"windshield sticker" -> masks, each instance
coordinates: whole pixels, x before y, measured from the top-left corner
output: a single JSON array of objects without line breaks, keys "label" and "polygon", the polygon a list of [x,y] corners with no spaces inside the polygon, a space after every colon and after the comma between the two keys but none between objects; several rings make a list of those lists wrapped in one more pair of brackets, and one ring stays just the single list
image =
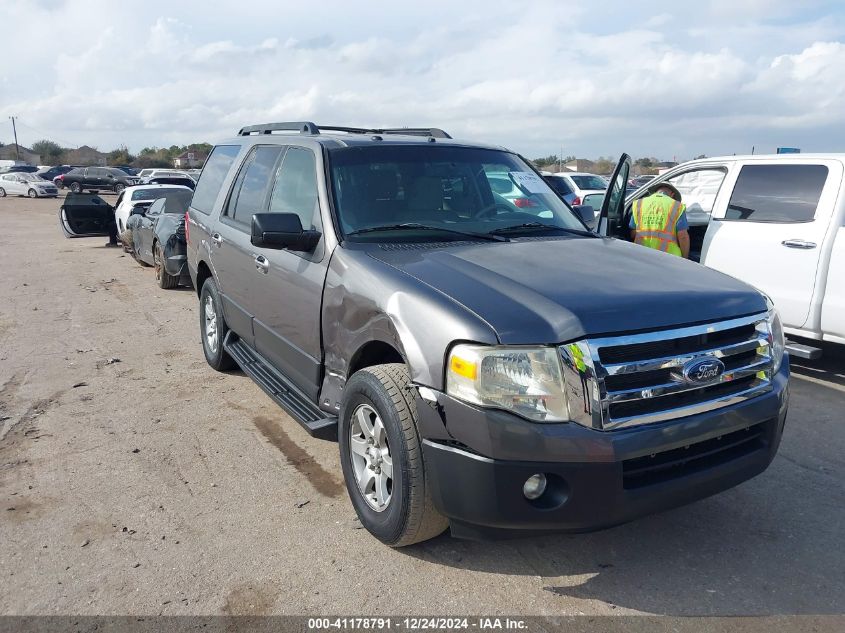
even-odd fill
[{"label": "windshield sticker", "polygon": [[543,194],[547,192],[547,186],[540,176],[531,172],[518,172],[510,171],[509,175],[513,182],[519,187],[528,193]]}]

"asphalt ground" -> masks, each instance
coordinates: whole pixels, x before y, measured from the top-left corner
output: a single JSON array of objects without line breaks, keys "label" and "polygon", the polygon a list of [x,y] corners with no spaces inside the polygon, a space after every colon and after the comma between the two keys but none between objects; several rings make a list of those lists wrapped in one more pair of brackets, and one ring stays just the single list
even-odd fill
[{"label": "asphalt ground", "polygon": [[216,373],[205,364],[199,337],[198,302],[192,289],[159,290],[151,272],[100,238],[65,240],[57,225],[58,200],[0,199],[0,488],[0,614],[523,614],[556,615],[645,613],[667,615],[842,614],[845,606],[845,460],[845,354],[831,346],[821,362],[795,362],[790,413],[779,454],[765,473],[731,490],[691,505],[592,534],[548,536],[489,542],[458,541],[447,536],[397,551],[383,546],[361,528],[345,493],[336,444],[311,438],[240,372]]}]

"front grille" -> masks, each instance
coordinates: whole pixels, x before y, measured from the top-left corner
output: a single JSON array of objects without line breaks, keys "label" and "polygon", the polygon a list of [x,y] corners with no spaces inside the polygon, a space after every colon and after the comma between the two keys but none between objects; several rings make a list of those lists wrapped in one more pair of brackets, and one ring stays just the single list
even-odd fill
[{"label": "front grille", "polygon": [[756,425],[697,443],[667,451],[623,461],[623,488],[634,489],[659,483],[708,469],[747,455],[766,446],[766,434],[770,421]]},{"label": "front grille", "polygon": [[[764,314],[719,323],[618,337],[590,339],[561,347],[570,405],[570,417],[583,424],[601,430],[610,430],[677,419],[731,405],[770,391],[773,365],[767,319]],[[697,382],[684,376],[685,367],[689,369],[698,361],[719,359],[724,367],[722,373],[709,381]]]}]

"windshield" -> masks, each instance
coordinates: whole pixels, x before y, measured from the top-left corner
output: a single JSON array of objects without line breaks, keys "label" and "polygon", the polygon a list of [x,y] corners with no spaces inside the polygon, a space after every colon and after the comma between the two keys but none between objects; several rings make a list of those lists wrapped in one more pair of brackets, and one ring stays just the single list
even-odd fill
[{"label": "windshield", "polygon": [[[450,232],[454,239],[461,239],[457,232],[488,234],[495,230],[531,223],[526,233],[536,229],[537,225],[582,230],[584,226],[535,171],[517,156],[506,151],[447,146],[400,146],[382,145],[377,146],[337,148],[329,151],[330,168],[337,212],[344,234],[348,234],[376,227],[393,227],[397,237],[407,239],[410,232],[418,239],[444,239]],[[370,232],[359,235],[361,239],[389,240],[388,234]],[[442,228],[442,235],[432,231],[415,231],[414,225]]]},{"label": "windshield", "polygon": [[45,182],[43,178],[36,174],[32,173],[20,173],[19,175],[22,179],[26,181],[39,182]]},{"label": "windshield", "polygon": [[131,195],[131,201],[140,201],[155,200],[161,198],[169,198],[177,193],[190,197],[192,192],[181,187],[177,189],[173,187],[169,188],[161,187],[163,188],[144,189],[133,191]]},{"label": "windshield", "polygon": [[598,176],[592,175],[574,175],[570,177],[579,189],[584,190],[603,190],[607,189],[608,184],[605,180]]}]

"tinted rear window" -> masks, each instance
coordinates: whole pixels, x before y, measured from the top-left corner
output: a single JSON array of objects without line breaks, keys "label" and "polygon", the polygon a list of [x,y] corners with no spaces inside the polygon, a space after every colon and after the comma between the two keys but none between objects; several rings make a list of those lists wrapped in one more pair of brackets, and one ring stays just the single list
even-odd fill
[{"label": "tinted rear window", "polygon": [[205,215],[210,215],[222,184],[234,160],[240,151],[240,146],[215,146],[205,165],[195,189],[191,206]]},{"label": "tinted rear window", "polygon": [[544,176],[544,179],[554,191],[560,195],[565,196],[573,193],[572,189],[564,178],[557,176]]},{"label": "tinted rear window", "polygon": [[741,170],[727,209],[725,219],[759,222],[773,222],[784,223],[805,222],[813,220],[820,196],[828,174],[828,167],[821,165],[745,165]]},{"label": "tinted rear window", "polygon": [[184,192],[189,197],[191,196],[191,192],[186,190],[169,188],[155,188],[151,189],[144,189],[132,191],[131,200],[136,201],[154,200],[171,195],[175,192]]}]

